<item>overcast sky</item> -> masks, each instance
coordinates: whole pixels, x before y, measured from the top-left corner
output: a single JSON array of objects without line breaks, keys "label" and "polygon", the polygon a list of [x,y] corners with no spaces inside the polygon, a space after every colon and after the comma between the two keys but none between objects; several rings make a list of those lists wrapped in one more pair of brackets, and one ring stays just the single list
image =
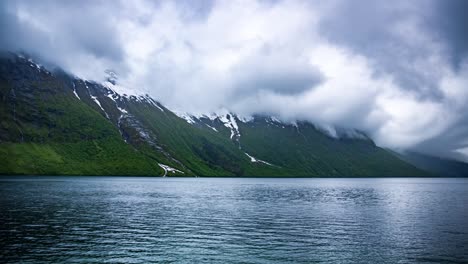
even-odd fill
[{"label": "overcast sky", "polygon": [[257,1],[113,1],[46,1],[14,1],[2,0],[0,4],[0,48],[12,51],[24,51],[47,60],[80,77],[93,80],[103,80],[105,69],[112,69],[118,73],[121,85],[134,91],[148,93],[170,108],[195,113],[215,111],[222,107],[245,116],[255,113],[274,115],[285,120],[308,120],[317,124],[350,127],[364,130],[381,146],[403,149],[415,149],[428,153],[468,160],[468,15],[468,1],[462,0],[368,0],[286,1],[267,0]]}]

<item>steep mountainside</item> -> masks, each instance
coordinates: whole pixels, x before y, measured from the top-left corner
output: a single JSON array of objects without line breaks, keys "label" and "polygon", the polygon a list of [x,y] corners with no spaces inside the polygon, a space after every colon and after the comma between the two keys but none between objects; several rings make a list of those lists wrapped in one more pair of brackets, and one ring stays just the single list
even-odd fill
[{"label": "steep mountainside", "polygon": [[137,96],[116,93],[116,78],[110,72],[111,78],[103,84],[79,79],[59,70],[51,72],[27,58],[11,54],[3,54],[0,63],[0,174],[54,174],[77,175],[163,175],[208,176],[419,176],[425,173],[376,145],[363,134],[357,131],[342,131],[327,133],[309,123],[285,124],[273,118],[258,116],[246,120],[228,112],[196,117],[188,114],[174,113],[147,95]]},{"label": "steep mountainside", "polygon": [[429,172],[436,176],[451,177],[468,177],[468,164],[463,162],[452,160],[444,159],[413,152],[407,152],[402,154],[398,154],[402,159],[412,164],[421,169]]}]

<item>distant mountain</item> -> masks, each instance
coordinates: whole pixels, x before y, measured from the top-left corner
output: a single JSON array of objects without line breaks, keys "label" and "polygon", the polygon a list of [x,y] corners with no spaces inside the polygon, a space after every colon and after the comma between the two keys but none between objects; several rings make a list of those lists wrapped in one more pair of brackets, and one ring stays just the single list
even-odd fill
[{"label": "distant mountain", "polygon": [[192,115],[184,113],[175,113],[148,95],[128,95],[120,92],[117,76],[109,70],[110,78],[104,83],[82,80],[60,70],[50,71],[24,56],[6,53],[0,60],[0,174],[91,175],[247,176],[422,176],[428,173],[406,162],[391,152],[376,146],[364,133],[355,130],[325,129],[306,122],[284,123],[273,117],[258,116],[243,118],[227,111],[205,115]]},{"label": "distant mountain", "polygon": [[402,159],[408,162],[421,169],[429,172],[436,176],[449,177],[468,177],[468,164],[463,162],[435,157],[422,154],[414,152],[406,152],[402,154],[399,154]]}]

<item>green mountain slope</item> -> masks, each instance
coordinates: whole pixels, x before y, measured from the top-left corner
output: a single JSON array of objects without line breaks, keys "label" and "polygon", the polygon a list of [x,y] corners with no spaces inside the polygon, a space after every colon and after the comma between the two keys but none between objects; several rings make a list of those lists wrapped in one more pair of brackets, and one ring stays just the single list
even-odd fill
[{"label": "green mountain slope", "polygon": [[302,123],[297,126],[285,126],[272,122],[268,123],[263,120],[259,122],[240,123],[240,129],[245,131],[241,139],[243,149],[250,154],[289,170],[290,172],[299,171],[304,175],[335,176],[370,176],[374,175],[385,176],[405,175],[414,171],[414,167],[403,162],[377,146],[370,139],[340,137],[336,138],[328,136],[310,124]]},{"label": "green mountain slope", "polygon": [[258,117],[249,121],[242,121],[234,115],[228,114],[211,117],[194,117],[188,122],[148,96],[128,96],[116,93],[112,88],[113,82],[104,85],[78,79],[58,70],[52,73],[26,58],[7,53],[1,58],[0,67],[0,174],[52,174],[75,175],[140,175],[231,176],[421,176],[424,172],[401,160],[391,153],[378,147],[369,139],[362,135],[345,135],[338,138],[330,137],[309,123],[300,123],[295,126],[281,123],[265,117]]},{"label": "green mountain slope", "polygon": [[[282,175],[308,176],[312,175],[325,177],[330,176],[336,177],[341,176],[409,176],[424,175],[425,173],[416,169],[413,165],[403,162],[397,157],[385,150],[376,146],[373,142],[362,134],[348,135],[344,134],[336,138],[328,135],[311,124],[304,122],[296,124],[284,124],[271,118],[258,116],[248,122],[243,122],[237,118],[230,116],[235,119],[239,129],[239,135],[233,136],[233,143],[245,154],[255,159],[254,166],[263,167],[268,163],[267,167],[277,174]],[[219,120],[212,121],[202,117],[201,122],[215,128],[226,137],[231,133]]]},{"label": "green mountain slope", "polygon": [[407,152],[402,154],[398,154],[402,159],[412,164],[421,169],[429,172],[436,176],[445,177],[468,177],[468,163],[452,160],[444,159],[413,152]]},{"label": "green mountain slope", "polygon": [[162,170],[155,161],[142,154],[131,145],[126,144],[112,123],[108,122],[97,110],[74,96],[68,83],[47,71],[33,67],[27,61],[12,57],[3,59],[0,65],[0,114],[1,118],[0,127],[0,174],[56,174],[79,175],[148,175],[161,174]]}]

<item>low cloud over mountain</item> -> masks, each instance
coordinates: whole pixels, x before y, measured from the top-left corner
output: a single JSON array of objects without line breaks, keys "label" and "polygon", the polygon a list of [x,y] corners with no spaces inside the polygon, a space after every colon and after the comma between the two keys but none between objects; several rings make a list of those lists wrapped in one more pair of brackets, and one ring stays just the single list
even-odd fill
[{"label": "low cloud over mountain", "polygon": [[6,1],[0,2],[0,45],[3,50],[23,51],[60,66],[72,73],[87,79],[103,80],[105,69],[112,69],[119,74],[119,83],[130,91],[150,94],[172,109],[190,112],[209,112],[224,108],[243,115],[259,113],[273,115],[284,120],[308,120],[318,124],[351,127],[365,131],[381,146],[416,150],[441,156],[468,160],[468,44],[467,19],[464,13],[468,8],[466,0],[368,1],[195,1],[77,1]]}]

